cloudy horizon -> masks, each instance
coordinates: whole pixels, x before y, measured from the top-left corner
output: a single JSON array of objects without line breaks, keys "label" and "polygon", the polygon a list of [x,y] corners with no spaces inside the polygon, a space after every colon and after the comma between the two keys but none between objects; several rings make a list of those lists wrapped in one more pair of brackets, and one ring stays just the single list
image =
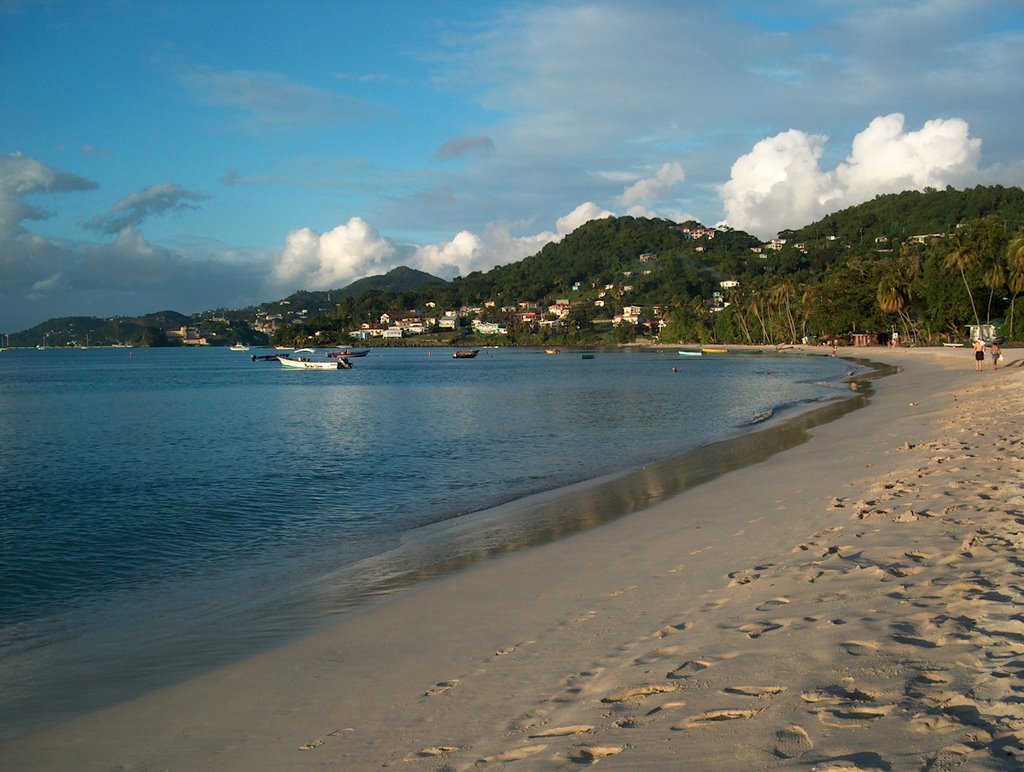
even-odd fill
[{"label": "cloudy horizon", "polygon": [[0,4],[6,70],[0,138],[0,331],[16,332],[58,315],[116,316],[171,309],[186,313],[265,302],[301,289],[331,289],[404,264],[448,279],[522,259],[594,218],[630,214],[728,225],[767,238],[882,194],[910,189],[1024,184],[1024,156],[1016,134],[1015,107],[1024,79],[1024,10],[1002,1],[796,2],[769,14],[760,2],[732,0],[710,10],[695,2],[383,2],[365,9],[319,3],[197,4],[22,2]]}]

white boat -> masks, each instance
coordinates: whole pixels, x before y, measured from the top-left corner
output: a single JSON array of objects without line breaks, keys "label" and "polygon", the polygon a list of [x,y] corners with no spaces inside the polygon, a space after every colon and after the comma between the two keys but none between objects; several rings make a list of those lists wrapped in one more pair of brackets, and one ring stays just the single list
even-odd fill
[{"label": "white boat", "polygon": [[682,356],[702,356],[704,352],[700,351],[684,350],[679,350],[678,354]]},{"label": "white boat", "polygon": [[246,352],[250,350],[248,346],[241,343],[237,343],[229,347],[229,351],[242,352]]},{"label": "white boat", "polygon": [[297,349],[287,356],[276,357],[283,367],[292,369],[315,370],[328,370],[349,369],[353,366],[347,359],[343,358],[324,360],[309,359],[303,356],[295,356],[305,353],[315,354],[313,349]]}]

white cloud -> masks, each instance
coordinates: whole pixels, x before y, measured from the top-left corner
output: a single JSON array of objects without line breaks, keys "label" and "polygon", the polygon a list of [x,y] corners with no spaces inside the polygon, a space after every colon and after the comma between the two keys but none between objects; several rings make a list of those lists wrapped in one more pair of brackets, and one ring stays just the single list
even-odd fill
[{"label": "white cloud", "polygon": [[272,271],[272,283],[277,286],[295,289],[327,289],[345,286],[355,280],[388,269],[396,252],[394,244],[379,234],[361,217],[351,217],[347,223],[336,227],[327,233],[320,234],[309,228],[294,230],[288,234],[285,247]]},{"label": "white cloud", "polygon": [[874,195],[928,187],[940,187],[957,182],[967,175],[977,172],[982,143],[980,139],[969,137],[969,125],[962,119],[928,120],[919,131],[904,132],[904,116],[898,113],[875,118],[868,127],[854,138],[850,158],[837,167],[835,176],[846,204],[866,200]]},{"label": "white cloud", "polygon": [[557,219],[556,224],[559,238],[570,233],[583,224],[592,220],[616,216],[613,212],[602,209],[596,204],[588,201],[578,206],[569,213]]},{"label": "white cloud", "polygon": [[421,247],[415,250],[412,261],[418,269],[443,278],[450,278],[455,275],[464,275],[478,269],[476,266],[480,258],[482,243],[481,238],[465,230],[460,232],[449,242]]},{"label": "white cloud", "polygon": [[627,188],[620,197],[621,203],[627,206],[646,204],[666,197],[677,184],[682,183],[685,179],[685,175],[682,165],[677,162],[663,164],[653,176],[639,180]]},{"label": "white cloud", "polygon": [[919,131],[905,131],[901,113],[877,117],[853,139],[850,155],[832,171],[821,169],[820,163],[828,138],[793,129],[763,140],[733,164],[730,180],[719,188],[728,224],[766,238],[785,228],[800,227],[838,209],[862,203],[875,195],[961,183],[979,176],[981,141],[970,137],[968,124],[960,119],[939,119],[927,121]]}]

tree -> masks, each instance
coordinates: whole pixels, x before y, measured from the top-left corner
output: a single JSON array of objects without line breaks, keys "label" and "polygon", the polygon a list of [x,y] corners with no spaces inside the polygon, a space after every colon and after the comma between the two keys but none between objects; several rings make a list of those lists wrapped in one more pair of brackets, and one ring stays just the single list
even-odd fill
[{"label": "tree", "polygon": [[980,320],[972,291],[967,279],[967,271],[977,265],[979,258],[973,247],[964,238],[958,237],[953,249],[946,257],[944,265],[949,270],[957,270],[961,276],[964,286],[967,291],[976,324],[980,326]]},{"label": "tree", "polygon": [[1006,252],[1006,260],[1009,271],[1008,284],[1011,294],[1009,326],[1009,335],[1014,336],[1014,310],[1016,297],[1024,291],[1024,232],[1021,232],[1009,242]]}]

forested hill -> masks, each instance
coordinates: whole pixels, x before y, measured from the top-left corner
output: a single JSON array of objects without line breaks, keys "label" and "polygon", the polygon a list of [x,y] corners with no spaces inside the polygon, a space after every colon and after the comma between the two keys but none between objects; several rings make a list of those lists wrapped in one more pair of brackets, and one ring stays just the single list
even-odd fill
[{"label": "forested hill", "polygon": [[[66,345],[70,340],[158,345],[166,327],[195,326],[210,342],[260,342],[271,327],[277,342],[292,343],[311,339],[347,341],[351,330],[379,325],[381,316],[438,318],[451,308],[459,312],[459,326],[449,339],[464,340],[476,321],[502,325],[508,333],[494,342],[532,344],[562,337],[569,342],[625,340],[655,334],[665,341],[772,342],[859,329],[890,331],[899,325],[911,340],[961,339],[968,324],[1005,319],[1007,336],[1024,339],[1024,323],[1016,308],[1017,295],[1024,294],[1024,190],[1015,187],[982,186],[960,191],[951,188],[886,195],[834,213],[766,243],[743,231],[654,218],[612,217],[591,221],[524,260],[447,281],[405,267],[331,291],[305,291],[253,308],[204,312],[185,319],[169,312],[133,319],[55,319],[10,338],[13,345]],[[553,325],[552,303],[568,299],[573,307],[569,325]],[[534,321],[528,323],[517,310],[531,309]],[[628,307],[630,320],[642,316],[640,323],[621,323]]]},{"label": "forested hill", "polygon": [[876,196],[873,200],[838,211],[800,229],[783,232],[780,236],[798,242],[814,241],[832,236],[848,245],[870,249],[878,238],[886,237],[893,241],[904,241],[912,236],[951,232],[961,223],[990,217],[1008,225],[1011,232],[1024,226],[1024,190],[1018,187],[978,186],[960,191],[949,187],[944,190],[929,189]]}]

